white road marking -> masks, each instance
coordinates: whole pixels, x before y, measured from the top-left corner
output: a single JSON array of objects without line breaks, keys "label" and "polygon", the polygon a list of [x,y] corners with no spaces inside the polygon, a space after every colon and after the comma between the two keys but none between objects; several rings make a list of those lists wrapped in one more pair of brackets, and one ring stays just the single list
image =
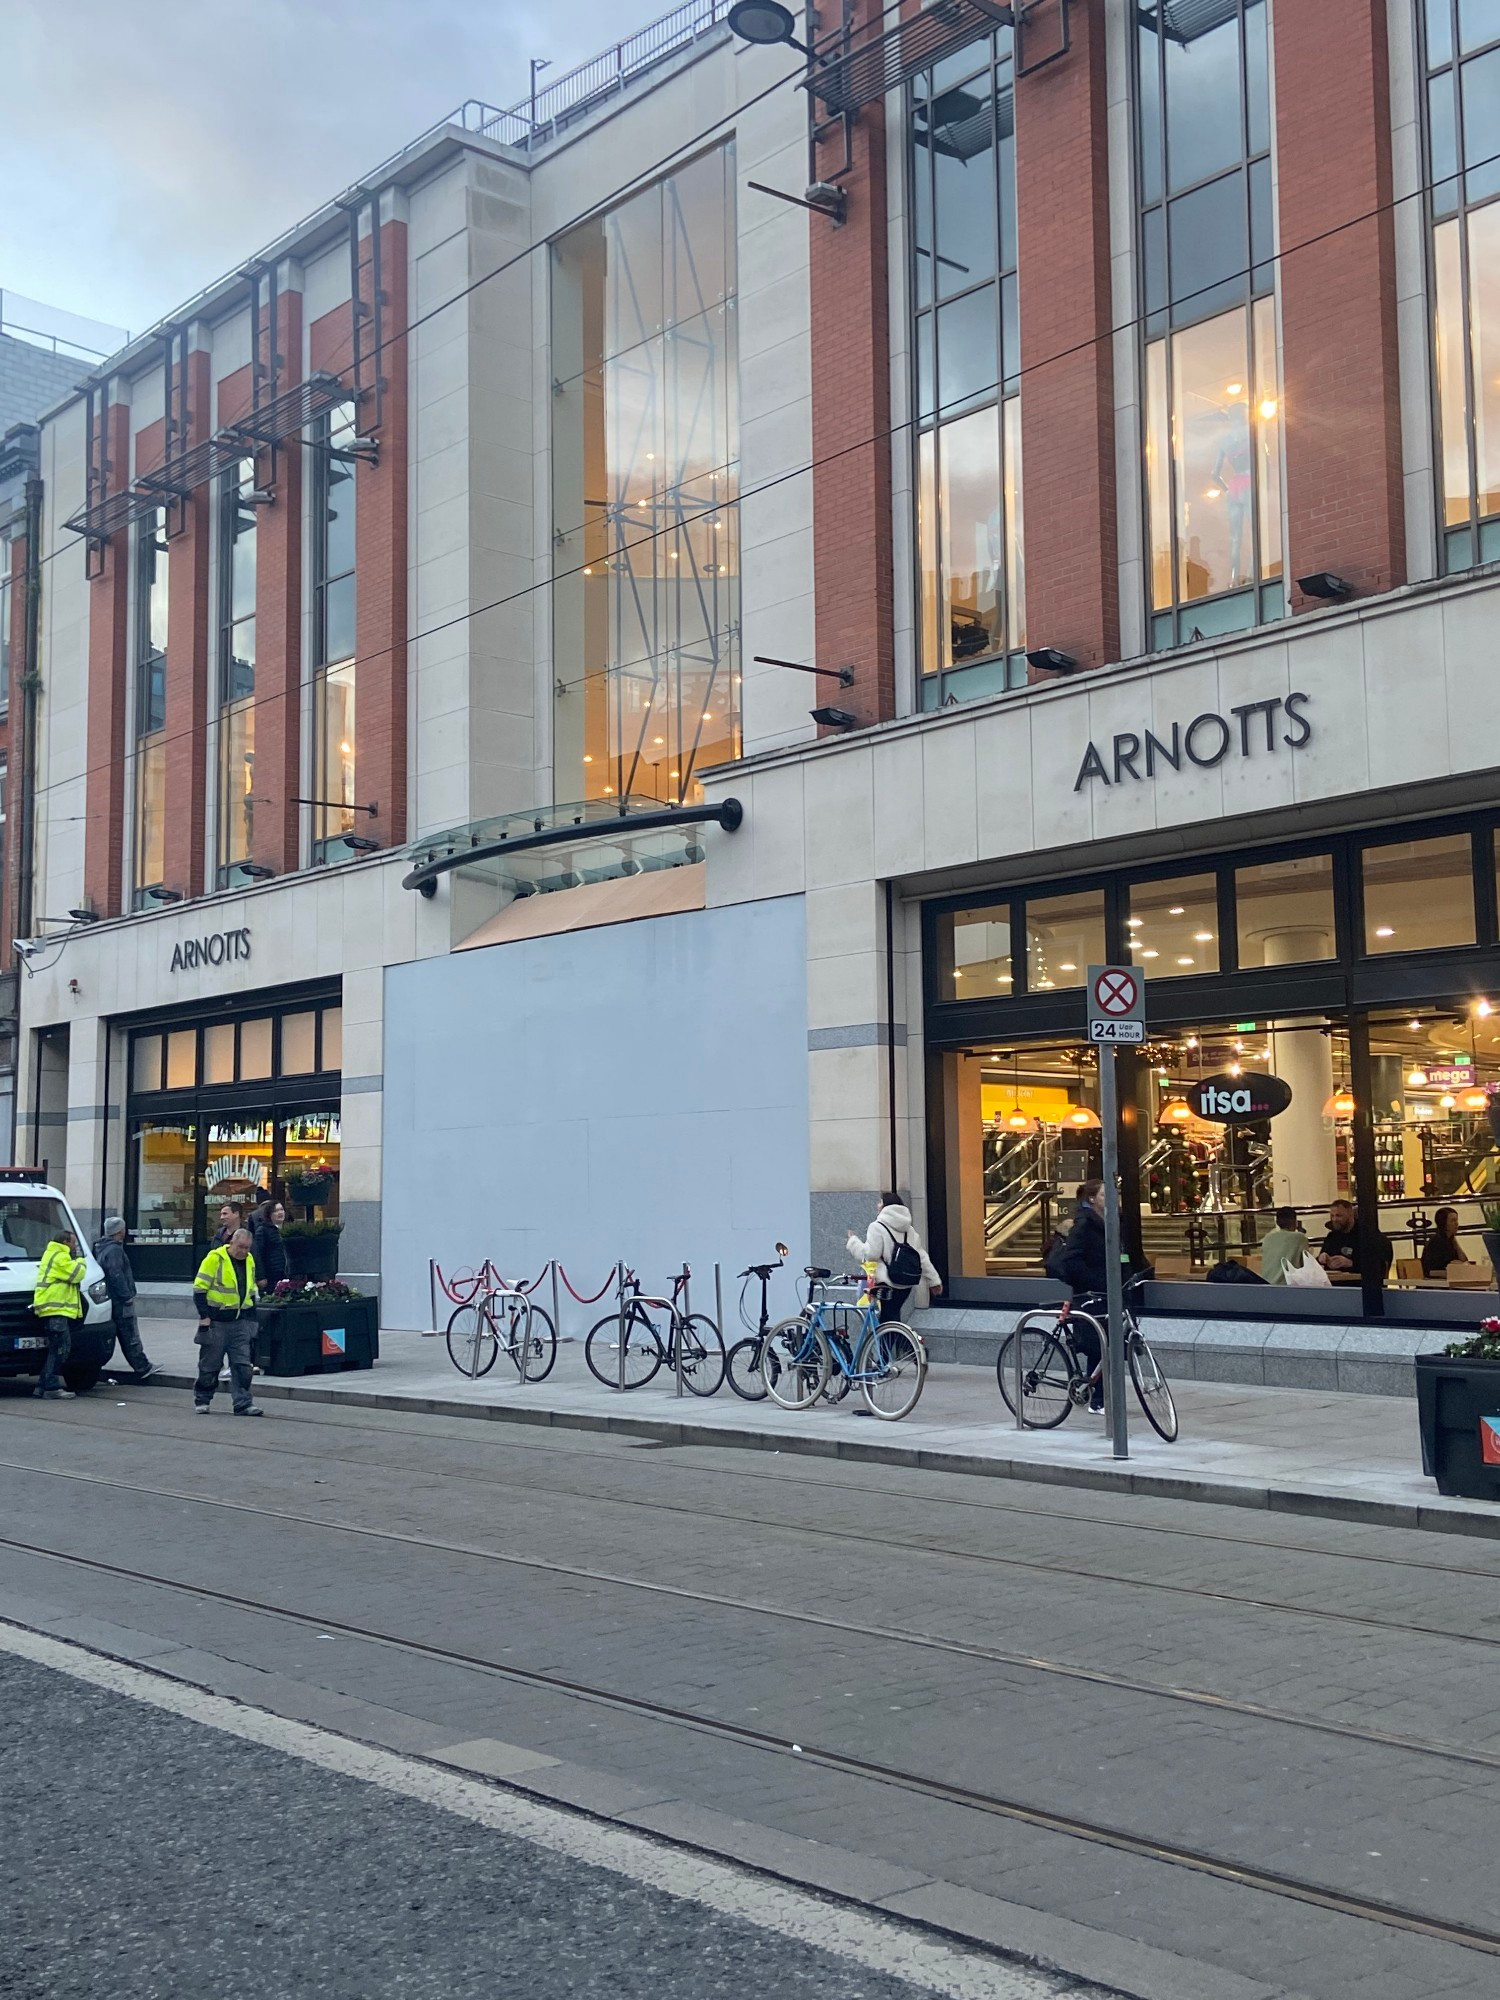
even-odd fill
[{"label": "white road marking", "polygon": [[201,1725],[405,1797],[762,1928],[807,1947],[823,1950],[951,2000],[1083,2000],[1101,1989],[965,1950],[869,1913],[831,1903],[745,1870],[438,1769],[430,1764],[328,1732],[115,1660],[64,1641],[0,1620],[0,1650]]}]

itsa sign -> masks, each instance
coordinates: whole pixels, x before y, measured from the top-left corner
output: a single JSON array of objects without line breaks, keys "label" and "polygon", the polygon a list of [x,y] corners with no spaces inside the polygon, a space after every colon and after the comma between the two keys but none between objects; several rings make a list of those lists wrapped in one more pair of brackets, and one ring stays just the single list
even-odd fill
[{"label": "itsa sign", "polygon": [[1194,1084],[1187,1093],[1188,1104],[1200,1119],[1223,1123],[1252,1123],[1275,1117],[1288,1108],[1292,1100],[1291,1088],[1281,1079],[1271,1074],[1243,1071],[1237,1075],[1226,1072],[1205,1078]]}]

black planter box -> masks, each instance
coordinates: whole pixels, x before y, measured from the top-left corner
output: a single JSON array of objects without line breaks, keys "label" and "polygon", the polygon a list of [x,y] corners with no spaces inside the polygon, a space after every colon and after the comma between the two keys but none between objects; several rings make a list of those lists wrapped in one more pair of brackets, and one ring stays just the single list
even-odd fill
[{"label": "black planter box", "polygon": [[288,1263],[288,1270],[291,1275],[312,1278],[333,1277],[337,1274],[340,1238],[336,1232],[312,1236],[290,1234],[283,1237]]},{"label": "black planter box", "polygon": [[[369,1296],[342,1302],[299,1304],[262,1308],[255,1343],[255,1360],[267,1376],[287,1376],[370,1368],[378,1355],[378,1300]],[[323,1336],[342,1331],[343,1352]]]},{"label": "black planter box", "polygon": [[1424,1473],[1434,1478],[1442,1496],[1500,1500],[1500,1465],[1483,1462],[1481,1430],[1484,1418],[1500,1420],[1500,1360],[1464,1359],[1428,1353],[1415,1358],[1418,1409]]}]

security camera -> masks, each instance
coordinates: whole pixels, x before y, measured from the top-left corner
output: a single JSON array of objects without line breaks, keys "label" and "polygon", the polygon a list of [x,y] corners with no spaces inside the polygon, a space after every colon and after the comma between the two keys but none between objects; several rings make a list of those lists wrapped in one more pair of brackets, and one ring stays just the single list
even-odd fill
[{"label": "security camera", "polygon": [[29,960],[40,947],[34,941],[20,938],[13,938],[12,942],[13,948],[23,959]]}]

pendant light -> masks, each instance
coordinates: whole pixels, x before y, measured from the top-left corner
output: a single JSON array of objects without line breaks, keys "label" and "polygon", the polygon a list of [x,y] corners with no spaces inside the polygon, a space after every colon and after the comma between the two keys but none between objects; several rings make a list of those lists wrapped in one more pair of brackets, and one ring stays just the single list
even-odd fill
[{"label": "pendant light", "polygon": [[1168,1101],[1162,1108],[1156,1121],[1158,1126],[1183,1126],[1193,1121],[1194,1114],[1186,1099],[1181,1097],[1176,1097]]},{"label": "pendant light", "polygon": [[1352,1119],[1356,1108],[1354,1096],[1347,1086],[1339,1086],[1326,1101],[1323,1107],[1322,1116],[1326,1119],[1345,1121]]},{"label": "pendant light", "polygon": [[1019,1103],[1019,1060],[1018,1053],[1013,1053],[1013,1106],[1005,1121],[1006,1127],[1016,1133],[1027,1131],[1031,1128],[1032,1121],[1029,1115],[1021,1110]]}]

